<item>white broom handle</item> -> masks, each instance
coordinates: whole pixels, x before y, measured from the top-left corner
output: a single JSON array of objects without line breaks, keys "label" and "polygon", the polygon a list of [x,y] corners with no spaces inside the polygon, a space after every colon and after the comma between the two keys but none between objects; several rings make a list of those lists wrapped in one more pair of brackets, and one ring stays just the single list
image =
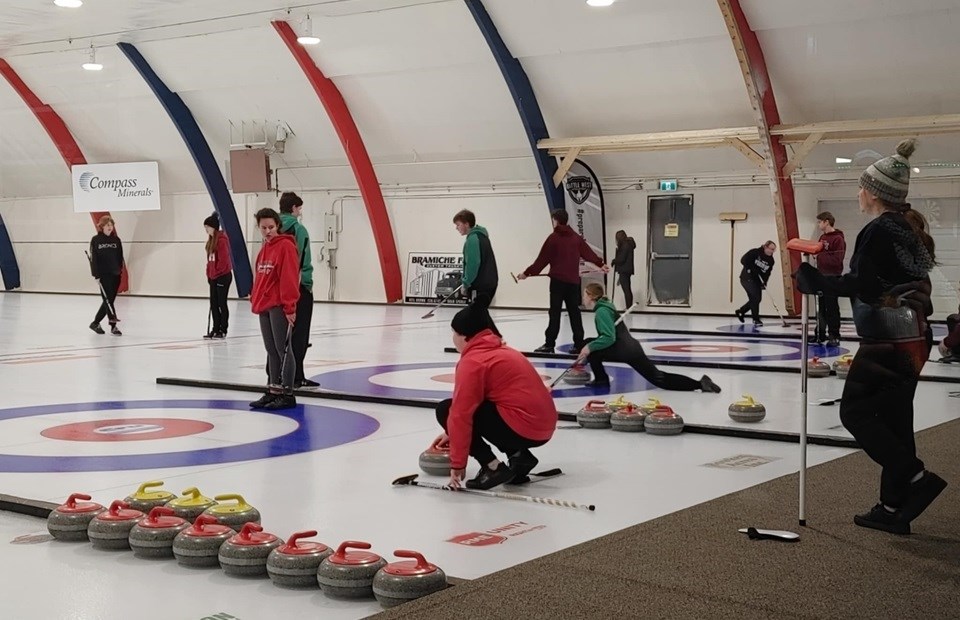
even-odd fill
[{"label": "white broom handle", "polygon": [[442,485],[428,482],[424,482],[417,480],[412,484],[419,486],[454,492],[461,492],[512,500],[537,503],[561,507],[564,507],[594,511],[596,506],[577,503],[565,500],[561,500],[529,496],[517,494],[484,490],[464,488],[455,489],[447,485]]}]

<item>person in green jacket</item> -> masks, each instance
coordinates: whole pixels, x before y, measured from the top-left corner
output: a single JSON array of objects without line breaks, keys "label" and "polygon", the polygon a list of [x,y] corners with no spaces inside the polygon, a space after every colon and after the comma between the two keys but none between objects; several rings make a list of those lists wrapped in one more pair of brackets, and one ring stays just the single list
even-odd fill
[{"label": "person in green jacket", "polygon": [[597,283],[590,283],[584,287],[583,302],[586,307],[594,310],[598,338],[588,338],[577,359],[577,365],[589,360],[594,379],[586,385],[593,387],[610,387],[610,380],[603,366],[603,361],[620,362],[628,364],[648,381],[658,388],[675,391],[696,391],[720,393],[721,389],[706,374],[698,381],[682,375],[663,372],[647,357],[640,343],[632,337],[625,323],[615,324],[619,316],[613,304],[604,294],[604,287]]},{"label": "person in green jacket", "polygon": [[[470,307],[488,310],[498,287],[498,272],[496,260],[487,230],[483,227],[476,224],[475,213],[465,209],[458,212],[453,219],[456,229],[465,239],[463,250],[463,266],[462,289],[463,295],[469,302]],[[488,327],[498,336],[502,337],[491,317]]]},{"label": "person in green jacket", "polygon": [[300,262],[300,295],[296,311],[296,320],[292,335],[292,348],[296,362],[296,371],[294,382],[295,387],[317,387],[319,384],[305,377],[303,364],[308,346],[313,311],[314,299],[312,292],[313,282],[313,267],[309,233],[299,220],[303,210],[303,201],[295,192],[285,192],[281,195],[279,203],[281,222],[280,233],[294,236]]}]

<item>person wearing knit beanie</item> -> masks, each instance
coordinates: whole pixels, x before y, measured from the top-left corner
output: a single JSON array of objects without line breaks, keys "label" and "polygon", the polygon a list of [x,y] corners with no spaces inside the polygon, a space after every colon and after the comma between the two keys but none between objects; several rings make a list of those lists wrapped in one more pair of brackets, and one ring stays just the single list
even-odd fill
[{"label": "person wearing knit beanie", "polygon": [[203,224],[208,237],[205,245],[206,257],[206,272],[209,288],[210,309],[208,313],[208,329],[204,339],[219,338],[225,338],[229,327],[229,310],[227,301],[230,287],[232,283],[232,262],[231,251],[228,237],[220,228],[220,221],[217,212],[204,219]]},{"label": "person wearing knit beanie", "polygon": [[881,159],[867,168],[860,178],[858,200],[861,211],[873,218],[858,235],[848,274],[827,277],[805,262],[796,273],[798,290],[807,294],[832,294],[851,298],[855,326],[862,340],[846,379],[840,405],[840,421],[866,453],[882,467],[879,501],[873,508],[852,518],[856,525],[897,534],[910,534],[911,524],[948,485],[943,479],[926,469],[916,452],[913,424],[913,401],[922,367],[929,358],[933,341],[928,319],[932,313],[930,272],[935,263],[935,245],[923,215],[913,210],[907,200],[910,177],[909,159],[916,149],[913,139],[900,142],[894,155]]},{"label": "person wearing knit beanie", "polygon": [[205,227],[209,227],[215,230],[215,231],[220,229],[220,222],[219,217],[217,213],[214,213],[204,219],[203,224]]}]

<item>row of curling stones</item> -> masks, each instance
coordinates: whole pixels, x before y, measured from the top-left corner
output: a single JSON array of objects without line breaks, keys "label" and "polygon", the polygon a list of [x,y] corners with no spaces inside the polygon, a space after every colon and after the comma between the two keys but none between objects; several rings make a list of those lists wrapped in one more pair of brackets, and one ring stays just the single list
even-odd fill
[{"label": "row of curling stones", "polygon": [[596,429],[610,428],[620,432],[647,432],[654,435],[676,435],[682,433],[684,426],[683,418],[670,407],[662,404],[659,400],[652,398],[645,404],[636,406],[621,396],[609,403],[599,400],[591,400],[577,413],[577,421],[583,428]]},{"label": "row of curling stones", "polygon": [[214,516],[222,523],[238,530],[247,522],[261,523],[261,516],[259,511],[245,501],[243,497],[237,494],[228,494],[218,495],[213,498],[205,497],[195,486],[184,490],[181,497],[162,489],[163,481],[150,481],[140,485],[135,493],[128,496],[123,500],[132,509],[147,513],[154,507],[163,506],[171,508],[176,516],[191,522],[203,513]]}]

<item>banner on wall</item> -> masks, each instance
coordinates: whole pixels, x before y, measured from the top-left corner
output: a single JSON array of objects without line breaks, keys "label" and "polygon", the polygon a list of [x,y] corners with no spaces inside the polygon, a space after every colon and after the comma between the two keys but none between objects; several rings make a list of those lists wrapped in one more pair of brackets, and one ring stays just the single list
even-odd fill
[{"label": "banner on wall", "polygon": [[75,213],[161,210],[158,162],[135,162],[106,164],[76,165],[72,167],[73,200]]},{"label": "banner on wall", "polygon": [[594,252],[606,261],[606,243],[604,202],[600,184],[596,176],[588,166],[578,159],[574,163],[566,174],[564,180],[566,208],[571,217],[569,224],[583,237]]},{"label": "banner on wall", "polygon": [[[422,252],[410,252],[408,256],[406,275],[405,303],[416,304],[435,304],[452,293],[460,286],[463,273],[463,255],[458,253]],[[448,305],[466,305],[466,299],[459,294],[447,302]]]}]

